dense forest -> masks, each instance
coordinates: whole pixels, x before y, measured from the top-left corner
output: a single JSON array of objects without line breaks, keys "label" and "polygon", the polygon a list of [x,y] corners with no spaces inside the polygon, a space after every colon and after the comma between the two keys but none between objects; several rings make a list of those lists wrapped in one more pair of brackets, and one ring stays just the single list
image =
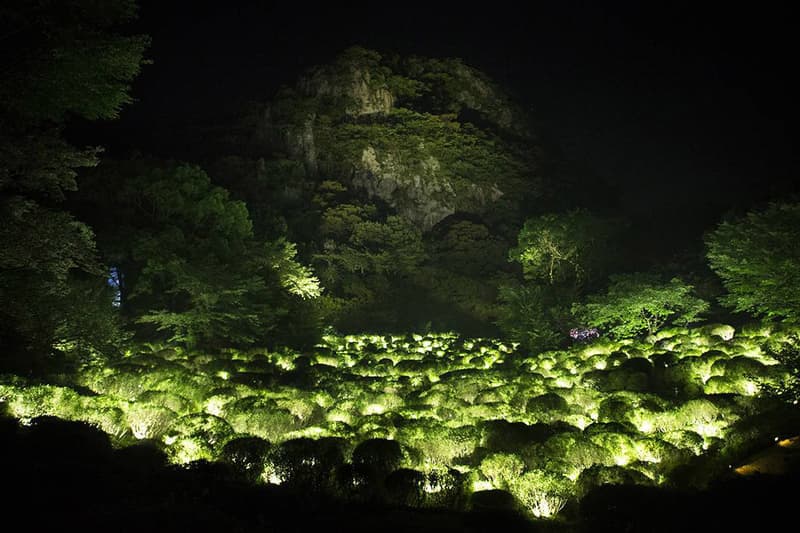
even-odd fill
[{"label": "dense forest", "polygon": [[[185,526],[284,531],[346,523],[350,531],[372,530],[390,515],[399,530],[671,530],[685,525],[669,506],[715,510],[756,497],[774,504],[797,477],[800,385],[800,200],[785,194],[727,212],[679,246],[660,236],[602,182],[579,178],[536,128],[536,117],[490,76],[457,58],[427,57],[350,46],[260,101],[243,99],[188,136],[176,151],[82,145],[87,132],[104,130],[136,97],[131,85],[151,61],[149,36],[130,31],[138,9],[132,0],[12,3],[0,10],[3,73],[0,82],[0,404],[6,470],[21,490],[76,491],[96,499],[91,511],[74,509],[73,495],[52,508],[98,530],[125,518],[133,529],[158,519],[165,529]],[[305,508],[316,509],[318,519],[288,516]],[[718,517],[701,523],[735,525],[736,519]]]}]

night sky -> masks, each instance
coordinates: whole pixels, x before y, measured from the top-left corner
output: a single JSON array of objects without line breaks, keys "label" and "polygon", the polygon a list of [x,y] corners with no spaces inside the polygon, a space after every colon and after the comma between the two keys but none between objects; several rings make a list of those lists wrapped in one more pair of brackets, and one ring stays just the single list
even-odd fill
[{"label": "night sky", "polygon": [[575,182],[605,187],[618,207],[634,220],[661,219],[678,234],[698,234],[727,214],[797,193],[796,162],[789,131],[797,120],[796,84],[792,82],[795,46],[789,11],[764,7],[700,7],[672,2],[618,3],[603,8],[587,2],[508,3],[483,3],[478,7],[431,7],[431,3],[356,4],[291,2],[250,4],[231,1],[198,6],[196,2],[142,2],[137,30],[151,35],[154,43],[147,56],[153,61],[134,84],[136,103],[125,110],[121,120],[107,126],[98,142],[113,147],[136,147],[152,154],[173,156],[192,142],[192,133],[210,125],[245,100],[268,100],[280,85],[292,83],[306,67],[328,61],[349,45],[359,45],[390,53],[459,57],[497,80],[532,114],[543,145]]}]

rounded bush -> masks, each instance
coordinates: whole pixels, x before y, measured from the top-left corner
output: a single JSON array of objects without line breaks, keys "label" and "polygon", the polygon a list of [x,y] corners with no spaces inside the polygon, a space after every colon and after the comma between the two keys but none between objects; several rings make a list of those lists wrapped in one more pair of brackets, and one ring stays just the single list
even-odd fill
[{"label": "rounded bush", "polygon": [[397,441],[378,438],[366,440],[360,443],[354,450],[352,456],[352,461],[353,465],[366,470],[377,480],[381,480],[393,471],[399,469],[404,458],[402,449],[400,445]]},{"label": "rounded bush", "polygon": [[226,443],[221,452],[219,459],[231,465],[237,473],[247,480],[254,483],[261,480],[267,466],[268,458],[273,449],[272,444],[262,438],[250,436],[245,436],[232,439]]}]

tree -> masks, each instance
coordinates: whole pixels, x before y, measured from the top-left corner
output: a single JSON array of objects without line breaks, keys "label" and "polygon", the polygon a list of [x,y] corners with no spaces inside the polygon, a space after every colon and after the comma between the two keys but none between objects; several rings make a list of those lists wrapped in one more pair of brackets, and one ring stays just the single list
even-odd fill
[{"label": "tree", "polygon": [[527,220],[518,237],[518,246],[510,251],[510,259],[521,264],[525,279],[551,285],[568,283],[580,288],[598,276],[602,271],[609,258],[607,245],[612,233],[612,227],[610,223],[593,215],[585,210],[579,209],[567,213],[559,214],[547,214]]},{"label": "tree", "polygon": [[589,296],[587,304],[573,306],[573,312],[587,324],[603,329],[615,337],[623,338],[645,333],[651,334],[667,324],[684,325],[697,321],[702,313],[708,310],[708,303],[692,295],[692,287],[676,277],[665,283],[659,277],[649,274],[637,273],[612,276],[612,281],[606,293]]},{"label": "tree", "polygon": [[575,291],[570,287],[563,287],[538,284],[508,284],[500,287],[499,299],[501,304],[499,317],[497,323],[506,335],[533,351],[540,351],[555,348],[565,340],[570,318],[570,305],[575,299]]},{"label": "tree", "polygon": [[736,311],[750,312],[756,315],[787,320],[796,323],[800,317],[800,244],[797,239],[800,234],[800,204],[773,204],[764,210],[751,212],[737,220],[723,222],[706,237],[707,255],[710,266],[721,278],[728,294],[722,297],[721,302]]},{"label": "tree", "polygon": [[375,205],[356,202],[338,204],[323,210],[320,228],[321,248],[313,257],[313,263],[323,284],[328,291],[324,301],[329,319],[341,327],[363,326],[368,323],[373,327],[395,326],[397,321],[395,306],[398,302],[398,290],[409,284],[414,273],[425,257],[425,252],[420,231],[405,219],[395,215],[381,216]]},{"label": "tree", "polygon": [[566,338],[570,320],[570,307],[577,299],[586,285],[599,276],[609,262],[608,243],[613,232],[613,225],[609,222],[599,218],[584,210],[576,210],[563,214],[547,214],[527,220],[518,237],[518,246],[510,251],[508,259],[521,264],[525,284],[506,284],[500,288],[501,309],[498,324],[507,334],[534,350],[542,350],[554,348]]},{"label": "tree", "polygon": [[424,265],[416,271],[415,280],[424,289],[427,300],[434,299],[443,303],[441,310],[437,309],[435,318],[438,324],[483,336],[495,333],[486,326],[496,321],[498,310],[497,299],[500,282],[508,277],[509,266],[506,261],[508,243],[492,233],[485,224],[462,219],[455,215],[448,223],[440,223],[426,239],[428,258]]},{"label": "tree", "polygon": [[79,324],[84,317],[93,317],[98,324],[103,313],[111,313],[110,293],[104,290],[105,272],[96,259],[92,231],[58,206],[67,191],[75,190],[76,168],[95,165],[98,148],[79,149],[68,144],[61,136],[63,126],[72,116],[90,120],[115,118],[123,105],[130,102],[129,83],[138,74],[148,42],[147,36],[120,36],[114,29],[135,16],[135,2],[119,0],[100,3],[86,0],[28,2],[22,1],[5,2],[0,13],[0,200],[0,336],[10,347],[9,352],[26,353],[30,359],[44,355],[56,341],[80,337],[90,328]]},{"label": "tree", "polygon": [[139,160],[125,164],[105,164],[87,181],[85,189],[93,211],[105,217],[96,219],[96,225],[107,229],[98,235],[104,256],[121,274],[121,307],[126,316],[140,324],[151,324],[169,335],[169,340],[188,346],[210,349],[263,343],[273,338],[280,325],[288,325],[285,319],[296,300],[314,299],[320,293],[317,281],[310,270],[297,262],[295,245],[282,239],[266,242],[255,238],[247,209],[243,202],[231,200],[226,190],[212,185],[206,173],[194,165]]}]

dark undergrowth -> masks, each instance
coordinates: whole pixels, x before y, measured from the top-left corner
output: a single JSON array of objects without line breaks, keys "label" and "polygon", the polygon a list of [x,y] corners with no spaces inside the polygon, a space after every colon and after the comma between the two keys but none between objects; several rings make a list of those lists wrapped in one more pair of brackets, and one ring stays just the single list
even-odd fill
[{"label": "dark undergrowth", "polygon": [[589,493],[574,511],[574,521],[534,522],[513,510],[482,508],[479,502],[473,502],[470,511],[429,510],[347,503],[271,485],[251,485],[224,464],[200,462],[180,467],[168,465],[162,452],[145,444],[113,450],[105,434],[86,425],[49,418],[36,419],[30,427],[19,426],[15,420],[3,417],[0,421],[0,468],[5,489],[3,503],[7,520],[14,518],[25,531],[78,531],[151,532],[155,531],[276,532],[310,531],[395,532],[504,532],[567,531],[662,532],[689,531],[767,531],[769,527],[795,530],[797,488],[800,477],[796,471],[780,477],[730,478],[714,484],[709,490],[692,493],[640,486],[604,486]]}]

